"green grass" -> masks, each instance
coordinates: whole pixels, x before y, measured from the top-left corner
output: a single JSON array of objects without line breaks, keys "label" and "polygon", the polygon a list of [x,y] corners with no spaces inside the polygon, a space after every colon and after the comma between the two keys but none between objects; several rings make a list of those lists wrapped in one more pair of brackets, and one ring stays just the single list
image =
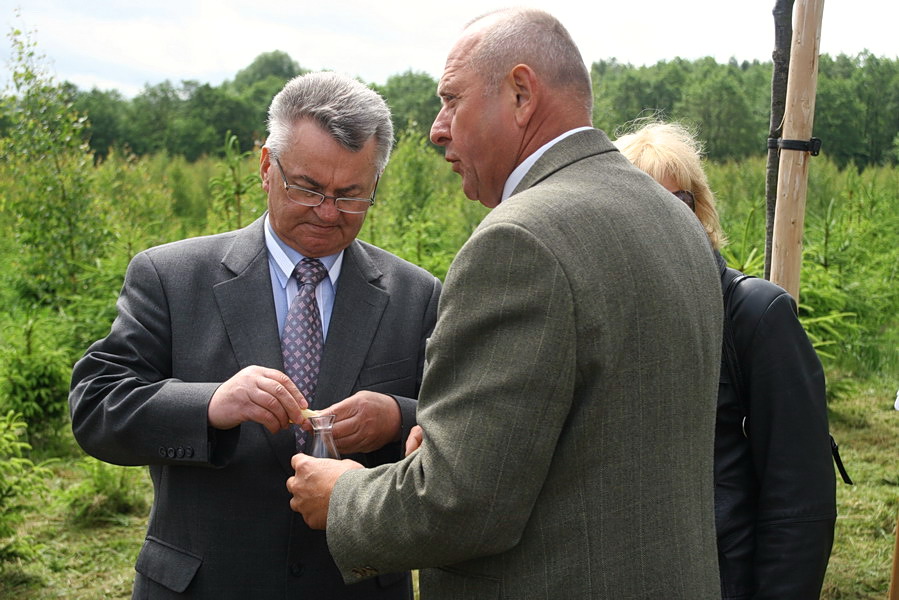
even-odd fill
[{"label": "green grass", "polygon": [[899,509],[899,411],[892,409],[899,380],[858,385],[850,397],[832,400],[830,414],[832,433],[840,445],[840,453],[855,484],[851,487],[838,481],[837,492],[838,514],[835,535],[835,542],[821,598],[836,599],[852,599],[885,598],[888,590]]},{"label": "green grass", "polygon": [[[82,457],[70,451],[74,441],[69,441],[67,456],[50,465],[55,477],[49,482],[50,494],[34,498],[26,521],[19,529],[19,535],[27,538],[38,551],[38,559],[0,566],[0,598],[14,598],[24,600],[72,599],[79,600],[130,598],[134,573],[133,566],[145,535],[148,511],[138,515],[118,515],[104,519],[94,519],[88,524],[72,519],[70,506],[64,501],[65,492],[84,480],[84,470],[80,466]],[[151,485],[145,469],[134,470],[133,476],[128,479],[138,492],[145,494],[148,506],[152,496]]]},{"label": "green grass", "polygon": [[[831,400],[831,431],[840,444],[841,455],[856,485],[837,484],[838,516],[835,542],[822,594],[823,599],[883,599],[888,590],[899,499],[899,413],[892,408],[898,381],[881,381],[858,384],[842,380],[839,386],[843,395]],[[74,600],[129,598],[134,573],[133,566],[145,534],[146,515],[121,515],[87,525],[73,521],[62,497],[85,476],[78,454],[73,451],[51,466],[55,477],[50,483],[51,495],[33,499],[31,512],[18,531],[39,547],[38,559],[6,565],[0,568],[0,597],[27,600],[69,599]],[[140,470],[140,476],[131,481],[150,499],[151,490],[145,470]]]}]

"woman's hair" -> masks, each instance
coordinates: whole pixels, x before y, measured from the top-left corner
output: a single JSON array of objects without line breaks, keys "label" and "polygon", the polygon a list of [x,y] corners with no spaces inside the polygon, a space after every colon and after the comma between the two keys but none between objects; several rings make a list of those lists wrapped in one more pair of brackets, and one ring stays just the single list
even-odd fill
[{"label": "woman's hair", "polygon": [[356,153],[374,136],[376,142],[375,165],[379,174],[385,169],[393,144],[393,127],[388,106],[380,95],[357,80],[331,72],[317,72],[298,76],[290,80],[274,98],[268,110],[268,136],[266,146],[274,157],[278,157],[290,144],[294,126],[303,119],[311,119],[343,146]]},{"label": "woman's hair", "polygon": [[668,123],[652,120],[634,122],[630,133],[621,136],[614,142],[622,154],[635,165],[659,182],[667,180],[674,181],[681,190],[692,192],[695,202],[695,214],[704,227],[713,247],[717,250],[726,244],[726,237],[721,228],[713,194],[702,166],[702,144],[685,125],[674,122]]}]

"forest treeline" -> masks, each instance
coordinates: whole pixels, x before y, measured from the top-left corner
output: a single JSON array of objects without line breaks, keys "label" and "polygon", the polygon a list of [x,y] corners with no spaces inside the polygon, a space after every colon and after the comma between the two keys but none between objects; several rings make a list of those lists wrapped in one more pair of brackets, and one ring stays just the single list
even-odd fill
[{"label": "forest treeline", "polygon": [[[103,159],[112,148],[141,156],[162,151],[193,161],[204,155],[221,156],[224,136],[230,131],[236,136],[240,151],[250,150],[264,140],[266,109],[272,97],[289,78],[307,71],[284,51],[265,52],[221,85],[187,81],[149,84],[132,99],[112,90],[81,90],[69,83],[62,84],[74,108],[89,119],[84,132],[96,157]],[[650,66],[635,66],[605,59],[591,64],[595,97],[594,124],[613,135],[624,124],[642,115],[659,114],[695,125],[707,146],[708,158],[714,161],[746,158],[765,154],[769,125],[772,63],[760,61],[720,64],[710,57],[691,61],[677,58]],[[814,135],[823,140],[823,152],[842,168],[852,163],[861,168],[899,162],[899,60],[883,58],[864,52],[856,56],[820,57]],[[370,84],[391,104],[397,132],[412,128],[424,135],[439,108],[435,80],[427,74],[410,71],[389,77],[384,85]]]}]

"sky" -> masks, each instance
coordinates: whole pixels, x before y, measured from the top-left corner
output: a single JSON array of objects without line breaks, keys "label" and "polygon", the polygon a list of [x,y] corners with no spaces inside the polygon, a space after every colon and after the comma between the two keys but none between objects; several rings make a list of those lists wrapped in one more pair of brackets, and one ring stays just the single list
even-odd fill
[{"label": "sky", "polygon": [[[147,85],[192,80],[216,86],[229,79],[263,53],[280,49],[308,70],[328,69],[359,78],[368,83],[384,84],[390,76],[412,71],[424,72],[439,80],[447,53],[466,22],[490,9],[511,5],[490,0],[455,0],[450,3],[425,0],[351,0],[272,2],[227,0],[0,0],[0,20],[5,38],[0,45],[0,90],[8,85],[11,50],[8,35],[14,28],[28,33],[46,59],[47,68],[57,81],[70,81],[81,89],[117,90],[131,98]],[[533,1],[520,4],[551,11],[569,30],[587,63],[613,59],[630,65],[651,65],[678,57],[690,60],[710,56],[719,61],[770,60],[774,42],[772,10],[776,0],[641,0],[637,2],[575,0]],[[879,57],[899,59],[899,3],[891,0],[831,0],[824,5],[820,39],[820,53],[854,56],[866,50]]]}]

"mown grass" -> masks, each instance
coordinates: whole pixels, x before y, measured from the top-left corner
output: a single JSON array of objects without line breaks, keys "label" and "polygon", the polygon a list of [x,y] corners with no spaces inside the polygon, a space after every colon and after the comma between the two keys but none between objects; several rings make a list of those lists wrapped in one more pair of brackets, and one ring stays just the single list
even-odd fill
[{"label": "mown grass", "polygon": [[[65,492],[82,481],[84,474],[77,466],[81,458],[71,453],[50,465],[55,477],[48,483],[49,493],[33,498],[29,514],[18,535],[26,537],[38,552],[35,559],[0,566],[0,598],[13,598],[25,600],[65,599],[82,600],[130,598],[134,571],[133,566],[145,534],[147,514],[132,515],[121,514],[84,523],[71,518],[71,506],[64,500]],[[148,507],[152,492],[146,469],[131,469],[137,476],[129,479],[146,497]]]},{"label": "mown grass", "polygon": [[899,412],[892,408],[899,383],[897,379],[856,386],[850,397],[831,400],[830,413],[831,430],[840,445],[840,453],[854,482],[852,486],[837,482],[838,517],[835,534],[835,544],[827,572],[822,598],[837,599],[856,599],[885,598],[888,590],[899,506]]},{"label": "mown grass", "polygon": [[[831,431],[840,444],[841,455],[855,483],[852,487],[838,481],[837,492],[839,514],[836,527],[836,539],[822,595],[823,599],[883,599],[888,590],[899,500],[899,412],[892,409],[898,381],[878,381],[859,384],[842,380],[839,387],[844,395],[831,400]],[[76,451],[50,465],[55,477],[50,483],[51,494],[33,498],[32,510],[18,533],[29,538],[39,547],[38,559],[5,565],[0,572],[0,597],[27,600],[71,599],[78,600],[129,598],[134,571],[133,566],[145,533],[146,515],[122,515],[88,524],[76,522],[68,516],[69,506],[62,500],[66,490],[78,484],[84,473],[77,467],[79,460]],[[146,471],[140,468],[141,475],[131,483],[142,488],[149,502],[151,491]]]}]

